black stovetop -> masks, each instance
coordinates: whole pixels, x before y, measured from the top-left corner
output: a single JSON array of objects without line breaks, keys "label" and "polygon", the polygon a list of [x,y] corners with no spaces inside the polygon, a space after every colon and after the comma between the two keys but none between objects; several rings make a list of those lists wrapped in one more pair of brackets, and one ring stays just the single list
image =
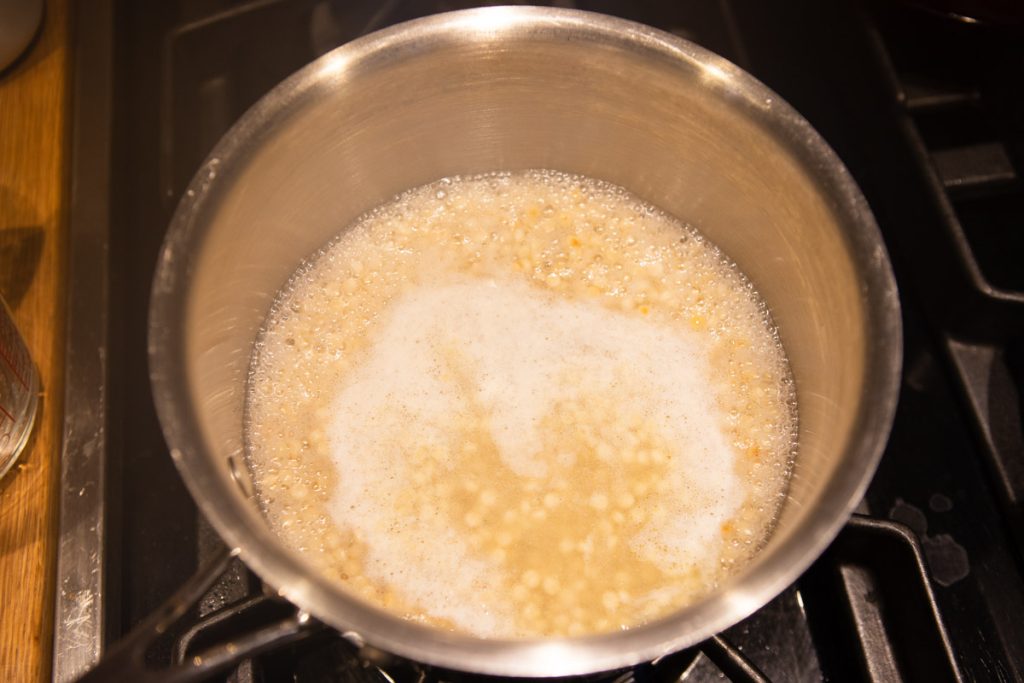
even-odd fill
[{"label": "black stovetop", "polygon": [[[1024,388],[1024,218],[1024,38],[1004,29],[950,22],[908,9],[844,1],[799,0],[784,3],[581,0],[553,3],[613,14],[650,24],[702,44],[753,73],[809,119],[847,164],[872,206],[893,259],[904,308],[905,342],[904,379],[892,437],[861,510],[876,520],[900,522],[911,529],[864,520],[853,524],[803,578],[753,616],[725,632],[724,637],[775,681],[860,680],[939,680],[956,675],[947,661],[945,634],[964,680],[1024,680],[1024,507],[1024,445],[1020,393]],[[328,50],[363,33],[416,16],[472,5],[455,0],[348,2],[325,0],[182,0],[154,3],[113,0],[110,178],[109,311],[106,396],[109,461],[105,556],[105,644],[116,640],[156,608],[221,544],[195,508],[166,451],[150,399],[145,336],[149,286],[160,242],[179,196],[211,146],[252,103],[287,75]],[[229,680],[384,680],[377,669],[356,663],[336,637],[323,634],[239,665]],[[188,653],[210,618],[261,592],[258,581],[236,565],[182,626],[158,643],[148,657],[155,666]],[[671,663],[690,681],[718,680],[721,674],[708,657],[694,651],[685,664]],[[664,669],[640,667],[626,678],[664,680]],[[922,579],[913,539],[923,551],[927,573]],[[934,621],[928,587],[946,629]]]}]

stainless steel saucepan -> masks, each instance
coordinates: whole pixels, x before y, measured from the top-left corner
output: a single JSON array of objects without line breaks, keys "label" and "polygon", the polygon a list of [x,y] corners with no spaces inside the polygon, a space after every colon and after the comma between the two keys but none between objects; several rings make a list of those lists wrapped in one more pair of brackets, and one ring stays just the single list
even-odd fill
[{"label": "stainless steel saucepan", "polygon": [[[862,496],[886,441],[896,405],[901,357],[899,301],[887,254],[864,198],[835,154],[800,115],[746,72],[695,45],[641,25],[591,13],[526,7],[497,7],[438,15],[380,31],[334,50],[286,80],[254,106],[215,148],[182,198],[165,241],[155,279],[150,320],[151,377],[157,408],[173,458],[203,513],[257,574],[300,608],[383,651],[459,670],[517,676],[566,675],[606,670],[647,660],[697,643],[754,612],[796,579],[829,544]],[[311,569],[271,531],[254,502],[244,454],[243,405],[252,344],[275,294],[298,265],[359,214],[408,188],[454,174],[530,168],[556,169],[615,182],[701,230],[738,264],[770,304],[797,381],[800,453],[773,538],[747,569],[711,596],[653,623],[622,632],[581,638],[508,641],[479,639],[405,621],[362,602]]]}]

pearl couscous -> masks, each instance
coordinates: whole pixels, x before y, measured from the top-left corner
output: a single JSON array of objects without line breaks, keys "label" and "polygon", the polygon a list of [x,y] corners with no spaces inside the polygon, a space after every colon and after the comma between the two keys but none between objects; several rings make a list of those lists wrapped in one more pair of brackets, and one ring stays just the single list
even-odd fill
[{"label": "pearl couscous", "polygon": [[608,183],[547,170],[444,179],[408,192],[363,217],[299,269],[273,305],[254,354],[248,391],[247,456],[269,525],[319,569],[378,607],[428,623],[485,637],[574,635],[623,629],[654,619],[702,597],[742,567],[766,541],[785,491],[795,446],[796,411],[789,367],[765,306],[747,278],[697,232]]}]

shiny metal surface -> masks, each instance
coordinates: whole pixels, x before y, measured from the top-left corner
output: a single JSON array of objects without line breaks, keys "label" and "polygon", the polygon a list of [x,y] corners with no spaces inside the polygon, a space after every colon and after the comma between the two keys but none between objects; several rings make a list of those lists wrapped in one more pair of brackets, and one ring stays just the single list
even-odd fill
[{"label": "shiny metal surface", "polygon": [[65,419],[62,448],[52,678],[57,683],[76,680],[100,659],[105,631],[118,602],[106,593],[107,565],[104,559],[111,540],[108,531],[107,487],[110,483],[107,421],[109,285],[108,272],[109,219],[110,117],[112,82],[112,53],[110,35],[113,25],[111,0],[78,4],[75,19],[74,127],[71,142],[72,184],[69,220],[68,304],[65,403]]},{"label": "shiny metal surface", "polygon": [[174,624],[183,619],[220,578],[230,570],[234,552],[224,550],[198,571],[164,604],[133,629],[130,635],[115,644],[99,664],[79,679],[79,683],[99,683],[129,681],[136,683],[186,683],[208,681],[217,674],[237,664],[240,658],[253,657],[262,652],[284,646],[324,627],[299,609],[271,624],[263,624],[258,619],[251,630],[221,644],[215,644],[187,657],[167,669],[154,669],[148,665],[146,655],[157,640],[171,629]]},{"label": "shiny metal surface", "polygon": [[[156,404],[172,455],[204,514],[256,572],[304,610],[373,646],[413,659],[469,671],[520,676],[563,675],[605,670],[657,657],[703,640],[754,611],[793,581],[826,548],[864,492],[886,440],[894,412],[899,380],[901,337],[898,297],[885,249],[867,205],[839,160],[807,123],[777,96],[732,64],[685,41],[640,25],[589,13],[551,9],[498,7],[439,15],[372,34],[331,52],[285,81],[249,111],[210,154],[179,206],[160,257],[152,297],[149,353]],[[242,424],[245,381],[253,340],[275,294],[298,264],[361,213],[406,188],[451,174],[540,167],[585,174],[617,183],[704,231],[746,272],[771,306],[796,377],[800,416],[800,453],[775,535],[749,568],[713,595],[662,620],[626,632],[582,638],[520,641],[481,640],[409,623],[364,604],[312,571],[274,536],[246,492]]]}]

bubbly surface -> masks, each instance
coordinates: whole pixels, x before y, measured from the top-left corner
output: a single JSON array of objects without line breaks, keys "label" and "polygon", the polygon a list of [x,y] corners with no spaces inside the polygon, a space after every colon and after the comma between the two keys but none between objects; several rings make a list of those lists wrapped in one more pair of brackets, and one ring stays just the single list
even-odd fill
[{"label": "bubbly surface", "polygon": [[794,446],[796,416],[787,362],[765,307],[748,281],[702,235],[607,183],[548,170],[445,179],[410,191],[363,217],[299,269],[274,303],[254,355],[248,393],[247,446],[258,497],[273,528],[324,572],[371,602],[413,619],[486,637],[574,635],[632,627],[699,599],[744,565],[767,538],[785,490]]}]

